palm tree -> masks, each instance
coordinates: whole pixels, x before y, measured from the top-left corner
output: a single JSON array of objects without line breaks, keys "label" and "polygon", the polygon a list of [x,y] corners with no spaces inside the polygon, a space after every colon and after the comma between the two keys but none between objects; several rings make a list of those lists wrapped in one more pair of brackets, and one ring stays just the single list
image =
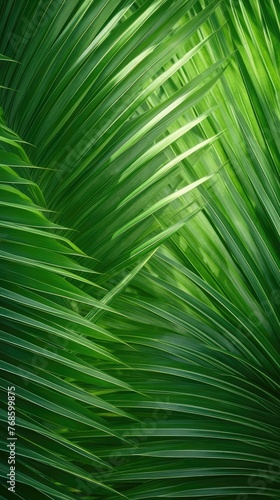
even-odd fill
[{"label": "palm tree", "polygon": [[[3,450],[7,450],[7,438],[16,439],[16,497],[23,498],[143,499],[168,498],[239,500],[279,499],[279,304],[280,296],[278,255],[279,63],[277,1],[220,0],[82,0],[24,1],[3,0],[1,7],[1,78],[0,157],[1,179],[1,279],[2,399],[1,422]],[[7,387],[15,387],[16,422],[7,426]],[[1,494],[4,499],[10,494],[7,481],[10,466],[8,453]]]}]

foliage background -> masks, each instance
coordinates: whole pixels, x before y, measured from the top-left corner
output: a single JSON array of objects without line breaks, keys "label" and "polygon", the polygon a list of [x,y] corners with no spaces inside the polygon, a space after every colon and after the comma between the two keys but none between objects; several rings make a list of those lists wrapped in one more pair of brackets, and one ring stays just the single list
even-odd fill
[{"label": "foliage background", "polygon": [[[279,176],[279,1],[126,0],[14,1],[1,2],[1,102],[4,112],[0,121],[1,215],[1,368],[1,447],[6,452],[6,388],[13,383],[17,390],[17,484],[15,497],[116,499],[195,498],[250,500],[279,497],[279,269],[277,255],[279,220],[278,210]],[[7,498],[6,469],[3,473],[2,498]]]}]

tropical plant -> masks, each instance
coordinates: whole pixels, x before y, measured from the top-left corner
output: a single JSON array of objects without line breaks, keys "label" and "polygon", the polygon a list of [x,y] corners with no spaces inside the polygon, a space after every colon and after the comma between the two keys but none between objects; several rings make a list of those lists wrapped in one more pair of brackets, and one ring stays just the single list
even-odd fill
[{"label": "tropical plant", "polygon": [[[236,500],[278,499],[280,490],[279,365],[279,314],[280,292],[277,247],[279,239],[279,49],[278,0],[240,0],[75,0],[31,1],[2,0],[1,9],[1,105],[0,128],[1,342],[1,448],[7,451],[7,386],[16,387],[16,498],[150,499],[169,498]],[[7,466],[2,473],[1,499],[8,497]]]}]

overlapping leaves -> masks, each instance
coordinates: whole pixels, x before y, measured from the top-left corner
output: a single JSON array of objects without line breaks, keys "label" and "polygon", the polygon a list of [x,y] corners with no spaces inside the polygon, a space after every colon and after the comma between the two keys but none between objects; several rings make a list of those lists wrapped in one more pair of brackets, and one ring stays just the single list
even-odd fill
[{"label": "overlapping leaves", "polygon": [[[17,149],[17,155],[7,147],[2,151],[5,185],[2,194],[9,220],[4,222],[5,279],[2,288],[5,311],[3,388],[8,380],[18,384],[21,401],[19,420],[20,448],[19,487],[25,499],[35,490],[49,497],[120,498],[109,487],[132,499],[153,498],[277,499],[279,495],[279,289],[277,252],[278,230],[278,148],[279,102],[277,5],[274,0],[231,1],[226,4],[213,1],[101,1],[93,2],[57,2],[38,13],[42,4],[5,2],[0,23],[9,36],[3,39],[1,51],[15,58],[12,41],[22,34],[16,52],[21,66],[5,63],[4,85],[20,92],[2,91],[8,122],[33,146],[25,145],[34,163],[47,168],[29,170],[29,162],[13,133],[2,125],[3,137]],[[67,234],[61,225],[76,229],[69,238],[98,261],[82,257],[76,246],[61,238]],[[16,21],[23,16],[28,19],[25,37]],[[33,433],[42,433],[37,443]]]}]

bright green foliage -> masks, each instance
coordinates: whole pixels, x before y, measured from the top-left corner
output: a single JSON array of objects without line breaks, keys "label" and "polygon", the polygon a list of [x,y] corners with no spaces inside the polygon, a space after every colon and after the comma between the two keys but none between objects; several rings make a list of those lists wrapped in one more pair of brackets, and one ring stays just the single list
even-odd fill
[{"label": "bright green foliage", "polygon": [[[151,499],[170,498],[237,500],[278,499],[280,490],[279,363],[279,312],[280,295],[278,250],[279,234],[279,37],[278,0],[170,0],[56,0],[49,2],[5,0],[1,6],[1,100],[8,126],[0,116],[1,352],[1,444],[6,451],[6,387],[14,384],[17,394],[17,482],[15,498]],[[1,499],[7,497],[5,469]]]}]

